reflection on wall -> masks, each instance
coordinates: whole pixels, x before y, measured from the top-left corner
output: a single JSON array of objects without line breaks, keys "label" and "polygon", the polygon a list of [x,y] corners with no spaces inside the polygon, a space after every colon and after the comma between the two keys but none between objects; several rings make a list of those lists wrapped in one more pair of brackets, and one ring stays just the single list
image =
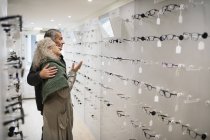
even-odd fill
[{"label": "reflection on wall", "polygon": [[[68,67],[74,62],[84,61],[82,68],[78,74],[74,89],[72,91],[72,97],[74,109],[91,129],[97,140],[137,140],[150,139],[173,140],[209,139],[210,129],[209,119],[210,111],[209,109],[210,105],[209,85],[210,81],[210,47],[210,25],[210,0],[173,0],[161,1],[137,0],[99,17],[99,19],[94,19],[75,29],[65,33],[67,44],[64,50]],[[101,28],[101,21],[104,18],[109,19],[114,37],[104,36],[104,32]]]},{"label": "reflection on wall", "polygon": [[111,24],[109,17],[105,18],[103,18],[100,20],[101,24],[100,22],[103,37],[105,38],[108,37],[114,37],[114,36]]}]

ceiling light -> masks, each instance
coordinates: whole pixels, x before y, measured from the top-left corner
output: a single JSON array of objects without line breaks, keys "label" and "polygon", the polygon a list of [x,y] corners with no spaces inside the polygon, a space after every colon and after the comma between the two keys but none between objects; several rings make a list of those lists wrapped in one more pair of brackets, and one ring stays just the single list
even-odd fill
[{"label": "ceiling light", "polygon": [[92,2],[92,0],[88,0],[88,2]]},{"label": "ceiling light", "polygon": [[60,22],[58,25],[59,26],[61,26]]},{"label": "ceiling light", "polygon": [[71,18],[71,16],[68,16],[68,18]]},{"label": "ceiling light", "polygon": [[34,23],[35,22],[31,22],[32,26]]},{"label": "ceiling light", "polygon": [[49,20],[52,22],[54,22],[54,19]]}]

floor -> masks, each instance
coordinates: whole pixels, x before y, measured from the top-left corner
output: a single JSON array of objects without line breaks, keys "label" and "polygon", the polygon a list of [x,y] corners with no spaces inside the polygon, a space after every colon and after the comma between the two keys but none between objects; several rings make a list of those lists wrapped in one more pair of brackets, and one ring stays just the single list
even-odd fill
[{"label": "floor", "polygon": [[[35,101],[34,99],[23,100],[23,106],[25,113],[26,117],[25,118],[25,123],[21,128],[25,137],[26,140],[40,140],[41,138],[41,137],[42,117],[38,111],[37,112]],[[73,132],[74,140],[95,140],[93,136],[87,127],[79,117],[75,111],[74,114],[74,123]]]}]

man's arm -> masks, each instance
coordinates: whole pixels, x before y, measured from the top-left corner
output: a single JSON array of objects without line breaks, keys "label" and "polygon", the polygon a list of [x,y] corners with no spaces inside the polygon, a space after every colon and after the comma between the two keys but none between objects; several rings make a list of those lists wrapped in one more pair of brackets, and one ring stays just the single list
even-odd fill
[{"label": "man's arm", "polygon": [[32,65],[31,67],[28,74],[27,79],[28,84],[32,86],[35,86],[41,83],[43,78],[44,79],[45,79],[54,77],[57,72],[57,68],[55,67],[49,67],[49,64],[48,64],[41,70],[37,69],[33,69]]},{"label": "man's arm", "polygon": [[32,86],[35,86],[41,83],[42,81],[42,79],[39,74],[41,72],[37,70],[34,70],[32,66],[31,67],[27,76],[27,83]]}]

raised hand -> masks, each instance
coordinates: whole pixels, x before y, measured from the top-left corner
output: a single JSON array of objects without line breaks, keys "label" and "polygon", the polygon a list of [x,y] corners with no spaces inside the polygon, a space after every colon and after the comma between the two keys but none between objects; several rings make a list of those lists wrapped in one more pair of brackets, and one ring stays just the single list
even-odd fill
[{"label": "raised hand", "polygon": [[39,74],[42,79],[46,79],[51,78],[55,76],[57,72],[57,68],[55,66],[49,67],[49,64],[47,64],[40,72]]},{"label": "raised hand", "polygon": [[76,65],[75,64],[74,62],[72,65],[71,70],[75,72],[77,72],[81,67],[83,62],[81,60],[80,63]]}]

